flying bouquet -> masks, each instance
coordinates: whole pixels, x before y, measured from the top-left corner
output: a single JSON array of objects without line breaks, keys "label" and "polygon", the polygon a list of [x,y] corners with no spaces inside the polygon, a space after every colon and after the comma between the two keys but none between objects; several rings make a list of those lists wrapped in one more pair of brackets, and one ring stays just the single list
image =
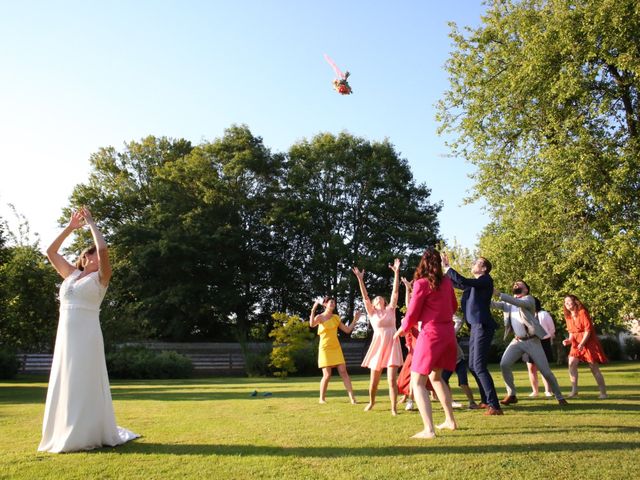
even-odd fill
[{"label": "flying bouquet", "polygon": [[342,72],[328,55],[324,54],[324,58],[330,65],[332,67],[338,78],[333,80],[333,85],[335,90],[342,95],[348,95],[353,93],[351,88],[347,80],[350,75],[349,71]]}]

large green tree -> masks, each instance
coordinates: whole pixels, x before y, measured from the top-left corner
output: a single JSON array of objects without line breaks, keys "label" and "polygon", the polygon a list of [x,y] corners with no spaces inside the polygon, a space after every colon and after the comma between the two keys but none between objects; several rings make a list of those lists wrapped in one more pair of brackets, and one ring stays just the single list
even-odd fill
[{"label": "large green tree", "polygon": [[22,216],[15,213],[19,223],[17,233],[11,231],[4,220],[0,219],[0,345],[23,351],[45,351],[52,348],[57,324],[58,310],[56,302],[56,292],[61,279],[39,251],[39,240],[30,238],[28,221]]},{"label": "large green tree", "polygon": [[461,31],[453,24],[451,36],[455,46],[446,67],[450,76],[450,86],[438,107],[443,132],[451,134],[453,151],[476,166],[474,199],[485,198],[492,220],[481,238],[480,250],[496,264],[495,279],[504,289],[517,277],[524,277],[543,300],[558,313],[564,292],[575,292],[592,310],[597,321],[610,327],[621,323],[625,316],[638,314],[640,303],[640,215],[637,191],[640,186],[640,4],[634,0],[497,0],[490,3],[480,27]]},{"label": "large green tree", "polygon": [[[388,294],[391,275],[387,265],[396,256],[413,256],[438,239],[437,214],[441,206],[429,203],[430,189],[415,183],[407,162],[399,157],[390,142],[370,142],[345,133],[337,136],[325,134],[297,143],[285,154],[274,154],[245,126],[231,126],[220,139],[194,146],[185,141],[151,137],[127,144],[123,153],[108,147],[91,156],[92,172],[87,183],[76,186],[70,205],[90,205],[111,246],[114,274],[102,314],[106,339],[136,336],[177,340],[246,338],[270,331],[273,311],[306,315],[312,296],[331,292],[351,311],[358,291],[349,269],[357,263],[371,272],[369,281],[373,291]],[[78,251],[89,238],[81,234],[70,250]]]},{"label": "large green tree", "polygon": [[369,272],[366,280],[371,293],[389,296],[392,276],[388,266],[396,256],[406,259],[406,270],[409,274],[417,264],[417,257],[427,246],[435,244],[439,238],[437,214],[442,206],[430,202],[430,190],[423,184],[416,183],[407,161],[401,158],[389,141],[373,142],[345,133],[337,135],[324,133],[292,145],[288,153],[283,189],[277,208],[276,234],[282,245],[288,273],[297,279],[297,287],[289,296],[288,305],[300,311],[309,306],[312,295],[333,294],[347,310],[346,314],[350,316],[359,291],[350,267],[357,265]]}]

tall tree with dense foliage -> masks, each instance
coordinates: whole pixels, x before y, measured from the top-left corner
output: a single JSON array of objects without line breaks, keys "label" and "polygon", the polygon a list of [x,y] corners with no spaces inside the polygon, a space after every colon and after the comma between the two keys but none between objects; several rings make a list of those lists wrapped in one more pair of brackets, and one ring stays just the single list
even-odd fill
[{"label": "tall tree with dense foliage", "polygon": [[492,218],[480,241],[481,252],[494,262],[496,284],[504,288],[517,278],[525,278],[548,306],[559,311],[563,292],[575,293],[588,304],[597,322],[612,326],[620,323],[625,315],[638,315],[640,303],[640,216],[638,190],[640,186],[640,4],[634,0],[498,0],[491,2],[479,28],[460,30],[453,24],[451,36],[455,46],[446,67],[450,76],[450,86],[438,108],[443,131],[452,135],[451,149],[476,166],[474,199],[485,198]]},{"label": "tall tree with dense foliage", "polygon": [[12,232],[0,218],[0,345],[23,351],[46,351],[52,348],[57,324],[57,307],[56,294],[59,283],[57,275],[46,259],[39,251],[39,240],[30,238],[28,221],[21,215],[16,214],[19,224],[17,233]]},{"label": "tall tree with dense foliage", "polygon": [[283,247],[282,255],[288,259],[286,267],[292,280],[285,283],[297,287],[289,292],[288,304],[282,307],[305,313],[312,295],[332,294],[338,297],[338,302],[347,308],[345,315],[350,318],[358,292],[356,279],[351,272],[351,266],[357,265],[369,272],[367,281],[373,294],[390,295],[392,274],[388,267],[395,257],[407,258],[407,271],[412,270],[425,247],[437,243],[439,236],[437,215],[442,206],[430,202],[430,190],[423,184],[416,183],[407,161],[401,158],[389,141],[373,142],[345,133],[337,135],[325,133],[295,144],[289,149],[283,183],[283,191],[277,206],[276,234]]},{"label": "tall tree with dense foliage", "polygon": [[[104,148],[91,157],[92,171],[87,183],[77,186],[69,203],[76,206],[88,204],[111,245],[114,274],[105,304],[103,319],[106,338],[149,337],[177,340],[202,339],[243,339],[253,332],[267,332],[272,328],[272,312],[306,315],[311,296],[332,291],[351,311],[354,303],[356,287],[349,270],[356,263],[371,271],[373,283],[388,290],[390,276],[387,265],[396,256],[414,255],[438,239],[437,215],[441,206],[429,202],[430,189],[415,182],[406,161],[400,158],[389,142],[372,143],[345,133],[338,136],[323,134],[296,144],[285,154],[274,154],[245,126],[231,126],[220,139],[194,146],[183,140],[150,137],[126,145],[124,152]],[[81,236],[70,249],[77,251],[87,239]]]}]

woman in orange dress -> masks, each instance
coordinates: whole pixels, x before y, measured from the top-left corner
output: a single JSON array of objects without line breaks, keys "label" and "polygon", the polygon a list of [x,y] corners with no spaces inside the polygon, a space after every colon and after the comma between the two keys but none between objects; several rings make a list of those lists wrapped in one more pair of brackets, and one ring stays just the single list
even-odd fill
[{"label": "woman in orange dress", "polygon": [[564,312],[569,338],[562,341],[564,346],[571,346],[569,357],[569,373],[572,389],[569,398],[575,398],[578,394],[578,366],[580,361],[587,362],[598,385],[600,393],[598,398],[603,399],[607,398],[605,381],[598,365],[608,362],[597,335],[591,318],[587,310],[580,300],[574,295],[567,295],[564,300]]}]

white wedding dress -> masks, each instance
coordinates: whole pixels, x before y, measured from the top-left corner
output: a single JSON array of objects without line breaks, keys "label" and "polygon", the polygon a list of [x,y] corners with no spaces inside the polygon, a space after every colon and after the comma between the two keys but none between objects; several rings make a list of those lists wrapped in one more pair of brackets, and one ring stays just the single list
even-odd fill
[{"label": "white wedding dress", "polygon": [[60,288],[60,315],[47,394],[43,425],[42,438],[38,450],[55,453],[94,449],[103,446],[115,446],[140,436],[116,425],[104,353],[103,339],[99,321],[99,308],[107,288],[100,284],[98,271],[78,279],[81,270],[76,270],[64,280]]}]

